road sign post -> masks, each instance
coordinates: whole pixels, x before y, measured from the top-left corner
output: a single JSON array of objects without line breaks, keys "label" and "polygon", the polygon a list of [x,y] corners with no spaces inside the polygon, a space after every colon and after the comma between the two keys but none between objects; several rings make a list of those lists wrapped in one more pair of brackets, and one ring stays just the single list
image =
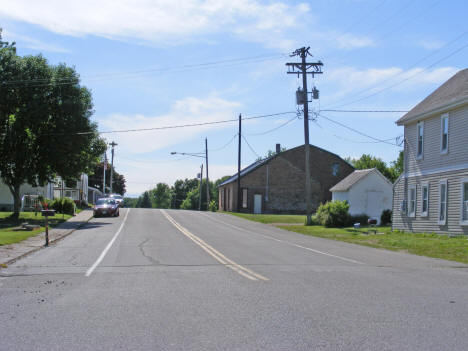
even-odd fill
[{"label": "road sign post", "polygon": [[41,211],[42,216],[45,217],[45,245],[46,247],[49,246],[49,240],[48,223],[48,217],[51,216],[55,216],[55,210],[50,210],[46,209]]}]

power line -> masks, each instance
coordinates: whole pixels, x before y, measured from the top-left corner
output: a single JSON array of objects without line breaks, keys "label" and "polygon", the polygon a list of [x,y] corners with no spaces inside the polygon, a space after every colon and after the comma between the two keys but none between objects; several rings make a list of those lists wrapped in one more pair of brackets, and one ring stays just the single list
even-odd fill
[{"label": "power line", "polygon": [[266,131],[258,133],[246,133],[246,135],[257,136],[264,135],[275,131],[283,127],[284,127],[294,121],[298,119],[297,115],[296,117],[295,115],[293,118],[287,121],[279,126],[272,129],[270,129]]},{"label": "power line", "polygon": [[[157,127],[147,128],[131,129],[121,130],[105,131],[97,132],[99,134],[122,133],[146,131],[161,130],[183,128],[190,127],[194,127],[208,125],[220,124],[234,122],[238,122],[238,119],[230,119],[228,120],[223,120],[207,122],[199,123],[188,124],[176,125]],[[290,114],[296,114],[296,111],[285,111],[287,112],[282,112],[271,114],[262,115],[243,118],[243,120],[250,120],[283,115]],[[50,135],[82,135],[93,134],[96,132],[76,132],[74,133],[69,133],[47,134]]]},{"label": "power line", "polygon": [[208,151],[212,152],[216,152],[222,150],[231,144],[238,135],[238,133],[236,133],[226,144],[218,148],[214,149],[209,149]]},{"label": "power line", "polygon": [[391,143],[385,140],[379,139],[364,133],[358,130],[348,126],[340,122],[334,120],[325,116],[322,114],[317,114],[321,117],[333,123],[350,130],[356,133],[371,139],[378,142],[388,144],[393,146],[400,147],[395,143]]},{"label": "power line", "polygon": [[[88,79],[101,80],[111,78],[128,78],[137,77],[143,74],[173,72],[178,72],[196,69],[206,68],[227,67],[251,63],[253,63],[285,57],[287,54],[278,54],[274,55],[261,55],[257,56],[223,60],[210,62],[170,67],[149,69],[124,72],[118,72],[85,76],[83,78]],[[52,85],[59,85],[78,84],[78,77],[73,77],[71,78],[55,78],[56,82],[49,82],[49,78],[37,79],[14,80],[8,81],[1,81],[0,84],[4,85],[8,85],[20,83],[33,83],[28,87],[36,87]]]},{"label": "power line", "polygon": [[[350,97],[339,100],[337,103],[341,101],[345,101],[351,98],[359,96],[366,92],[374,89],[390,81],[395,78],[400,76],[407,71],[415,67],[422,62],[436,54],[459,40],[467,34],[468,34],[468,30],[463,32],[444,45],[440,48],[424,56],[408,67],[407,67],[405,71],[401,71],[398,73],[380,82],[362,90]],[[336,108],[346,106],[346,103],[341,105],[335,105]]]},{"label": "power line", "polygon": [[247,140],[244,135],[241,135],[244,140],[248,146],[251,151],[258,157],[256,158],[260,158],[259,154],[254,150]]},{"label": "power line", "polygon": [[451,57],[461,51],[467,47],[468,47],[468,44],[466,44],[453,51],[449,54],[438,60],[432,64],[419,71],[412,75],[391,85],[381,89],[371,94],[367,95],[363,97],[347,103],[337,106],[341,107],[356,103],[374,96],[393,88],[411,79],[433,67],[443,61]]},{"label": "power line", "polygon": [[407,110],[349,110],[329,109],[323,109],[319,111],[322,112],[333,112],[352,113],[403,113],[410,112]]}]

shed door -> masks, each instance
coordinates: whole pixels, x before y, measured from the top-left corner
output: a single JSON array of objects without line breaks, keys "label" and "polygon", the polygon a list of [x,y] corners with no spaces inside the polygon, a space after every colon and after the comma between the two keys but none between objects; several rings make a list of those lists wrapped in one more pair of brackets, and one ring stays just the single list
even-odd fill
[{"label": "shed door", "polygon": [[255,194],[254,197],[254,214],[261,214],[262,204],[262,195],[260,194]]},{"label": "shed door", "polygon": [[380,218],[383,206],[383,192],[373,191],[369,191],[367,194],[367,209],[366,214],[370,217],[374,217],[380,220]]}]

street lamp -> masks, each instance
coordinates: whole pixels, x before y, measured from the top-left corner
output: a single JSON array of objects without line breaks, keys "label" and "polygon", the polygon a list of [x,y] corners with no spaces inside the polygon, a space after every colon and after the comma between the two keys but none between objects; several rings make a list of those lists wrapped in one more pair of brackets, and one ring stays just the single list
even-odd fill
[{"label": "street lamp", "polygon": [[[181,155],[190,156],[194,157],[205,158],[206,166],[206,173],[207,193],[207,210],[210,202],[209,190],[208,161],[208,153],[207,140],[205,137],[205,155],[200,155],[203,153],[192,153],[176,152],[174,151],[169,154],[174,155]],[[199,208],[201,211],[201,182],[200,180],[200,185],[199,198],[200,204]]]}]

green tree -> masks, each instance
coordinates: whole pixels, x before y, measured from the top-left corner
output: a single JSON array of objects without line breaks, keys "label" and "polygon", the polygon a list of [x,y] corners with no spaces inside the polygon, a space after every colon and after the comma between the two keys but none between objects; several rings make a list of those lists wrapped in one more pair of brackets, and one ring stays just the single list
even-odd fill
[{"label": "green tree", "polygon": [[124,206],[129,208],[133,208],[137,207],[138,200],[139,200],[138,198],[124,197]]},{"label": "green tree", "polygon": [[392,174],[393,180],[394,178],[393,182],[403,173],[404,169],[404,152],[405,151],[401,150],[396,161],[392,161],[389,170]]},{"label": "green tree", "polygon": [[[256,162],[264,160],[269,158],[275,155],[276,153],[276,151],[270,150],[268,150],[267,154],[263,157],[258,157],[256,160]],[[285,147],[280,147],[280,152],[283,152],[287,150],[287,148]]]},{"label": "green tree", "polygon": [[186,198],[188,193],[192,190],[198,188],[198,178],[188,179],[187,178],[184,180],[180,179],[175,181],[175,182],[171,189],[172,198],[171,201],[171,207],[174,208],[179,209],[182,203]]},{"label": "green tree", "polygon": [[162,183],[158,183],[154,189],[150,190],[150,193],[153,207],[158,208],[170,208],[171,206],[171,200],[172,196],[171,189],[168,184]]},{"label": "green tree", "polygon": [[364,169],[376,168],[388,179],[393,183],[394,181],[394,175],[387,166],[387,165],[382,159],[372,156],[368,154],[364,154],[358,159],[352,159],[349,161],[355,168],[359,170]]},{"label": "green tree", "polygon": [[199,192],[197,188],[190,190],[185,199],[182,203],[180,207],[181,209],[190,210],[197,210],[198,208],[199,196]]},{"label": "green tree", "polygon": [[[88,181],[89,185],[98,189],[102,191],[103,181],[103,161],[95,164],[92,168],[90,172]],[[112,176],[113,180],[113,192],[122,195],[124,195],[126,191],[126,182],[125,177],[117,172],[114,167]],[[110,174],[111,166],[108,162],[106,170],[106,188],[110,186]]]},{"label": "green tree", "polygon": [[140,200],[137,206],[137,207],[144,208],[152,208],[152,205],[149,192],[147,191],[145,191],[141,197],[141,202]]},{"label": "green tree", "polygon": [[2,84],[0,91],[0,176],[11,192],[14,200],[14,216],[18,217],[21,203],[20,194],[20,186],[27,182],[34,186],[42,185],[53,180],[58,174],[69,184],[73,184],[82,172],[88,173],[94,163],[96,163],[106,148],[105,142],[98,136],[96,124],[91,122],[92,108],[91,93],[79,84],[79,77],[75,70],[63,64],[52,66],[41,55],[21,57],[17,55],[15,46],[2,41],[0,36],[0,68]]}]

